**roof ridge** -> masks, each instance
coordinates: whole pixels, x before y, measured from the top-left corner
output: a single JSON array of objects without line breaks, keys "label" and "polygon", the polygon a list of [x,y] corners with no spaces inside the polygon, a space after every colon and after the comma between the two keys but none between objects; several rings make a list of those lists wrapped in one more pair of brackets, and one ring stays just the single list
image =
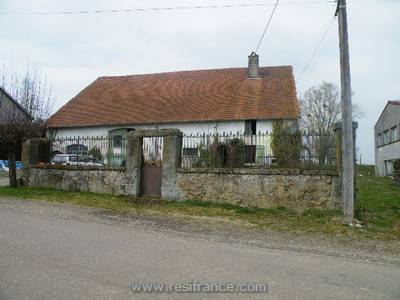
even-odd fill
[{"label": "roof ridge", "polygon": [[19,109],[29,117],[31,118],[31,117],[30,113],[26,110],[26,108],[22,106],[22,104],[17,101],[4,87],[0,86],[0,91],[4,93]]},{"label": "roof ridge", "polygon": [[389,100],[388,103],[393,104],[400,105],[400,100]]},{"label": "roof ridge", "polygon": [[[218,71],[239,70],[246,70],[249,68],[245,67],[231,67],[227,68],[217,68],[188,70],[169,71],[154,73],[142,73],[134,74],[120,75],[100,76],[96,79],[107,79],[112,78],[110,79],[121,78],[125,78],[141,76],[163,75],[174,74],[188,73],[195,72],[201,72]],[[293,69],[293,66],[289,65],[279,65],[275,66],[261,66],[260,69],[271,69],[288,68]]]}]

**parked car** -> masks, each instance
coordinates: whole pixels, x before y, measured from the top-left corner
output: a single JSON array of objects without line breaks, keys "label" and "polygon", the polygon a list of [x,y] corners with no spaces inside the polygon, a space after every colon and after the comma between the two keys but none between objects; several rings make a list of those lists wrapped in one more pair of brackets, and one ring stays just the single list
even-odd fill
[{"label": "parked car", "polygon": [[[9,169],[9,164],[8,160],[0,160],[0,171],[7,171],[8,173]],[[18,170],[22,169],[23,166],[21,162],[17,161],[16,164],[16,169]]]},{"label": "parked car", "polygon": [[92,156],[83,155],[69,154],[56,154],[51,160],[51,164],[56,165],[61,165],[82,166],[103,166],[105,165],[101,162],[97,160]]},{"label": "parked car", "polygon": [[8,161],[6,161],[0,160],[0,171],[6,171],[8,172],[9,170],[8,165]]}]

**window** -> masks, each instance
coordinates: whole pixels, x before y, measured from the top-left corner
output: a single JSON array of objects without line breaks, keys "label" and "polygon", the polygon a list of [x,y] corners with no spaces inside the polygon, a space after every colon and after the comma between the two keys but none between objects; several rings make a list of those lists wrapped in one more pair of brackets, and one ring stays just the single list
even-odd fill
[{"label": "window", "polygon": [[383,145],[383,142],[382,135],[380,132],[378,135],[378,140],[377,141],[378,147]]},{"label": "window", "polygon": [[257,121],[255,120],[246,120],[245,123],[245,134],[248,135],[256,135],[257,131]]},{"label": "window", "polygon": [[198,151],[197,148],[183,148],[183,155],[188,156],[196,156],[198,155]]},{"label": "window", "polygon": [[392,142],[397,141],[398,137],[398,135],[397,126],[395,126],[391,128],[390,131],[390,142]]},{"label": "window", "polygon": [[122,146],[123,140],[123,136],[121,135],[114,135],[113,138],[113,147],[117,148],[121,148]]},{"label": "window", "polygon": [[388,144],[389,142],[389,130],[387,130],[383,132],[383,145]]},{"label": "window", "polygon": [[386,161],[385,162],[385,175],[388,176],[392,176],[393,174],[393,160],[388,160]]},{"label": "window", "polygon": [[72,144],[74,145],[67,146],[67,154],[83,155],[87,155],[88,149],[88,147],[84,145],[80,144]]},{"label": "window", "polygon": [[255,163],[256,155],[256,146],[254,145],[245,145],[245,163],[248,164],[253,164]]}]

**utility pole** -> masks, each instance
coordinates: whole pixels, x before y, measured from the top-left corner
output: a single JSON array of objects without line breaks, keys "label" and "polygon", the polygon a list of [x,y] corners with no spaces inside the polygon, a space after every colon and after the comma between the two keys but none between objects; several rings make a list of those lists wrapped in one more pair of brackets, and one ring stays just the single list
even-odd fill
[{"label": "utility pole", "polygon": [[342,191],[344,214],[344,219],[347,224],[351,224],[354,219],[354,186],[355,181],[354,176],[354,145],[353,132],[352,109],[352,98],[350,67],[350,61],[348,35],[347,11],[346,0],[338,0],[338,4],[336,12],[336,16],[338,16],[339,30],[340,52],[341,78],[341,92],[342,114]]}]

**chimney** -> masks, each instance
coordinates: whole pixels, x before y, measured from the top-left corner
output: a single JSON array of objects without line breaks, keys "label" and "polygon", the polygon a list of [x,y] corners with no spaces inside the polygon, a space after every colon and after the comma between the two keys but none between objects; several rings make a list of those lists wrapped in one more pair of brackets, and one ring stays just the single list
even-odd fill
[{"label": "chimney", "polygon": [[254,52],[252,52],[248,57],[248,78],[251,79],[256,79],[260,78],[259,63],[259,56]]}]

